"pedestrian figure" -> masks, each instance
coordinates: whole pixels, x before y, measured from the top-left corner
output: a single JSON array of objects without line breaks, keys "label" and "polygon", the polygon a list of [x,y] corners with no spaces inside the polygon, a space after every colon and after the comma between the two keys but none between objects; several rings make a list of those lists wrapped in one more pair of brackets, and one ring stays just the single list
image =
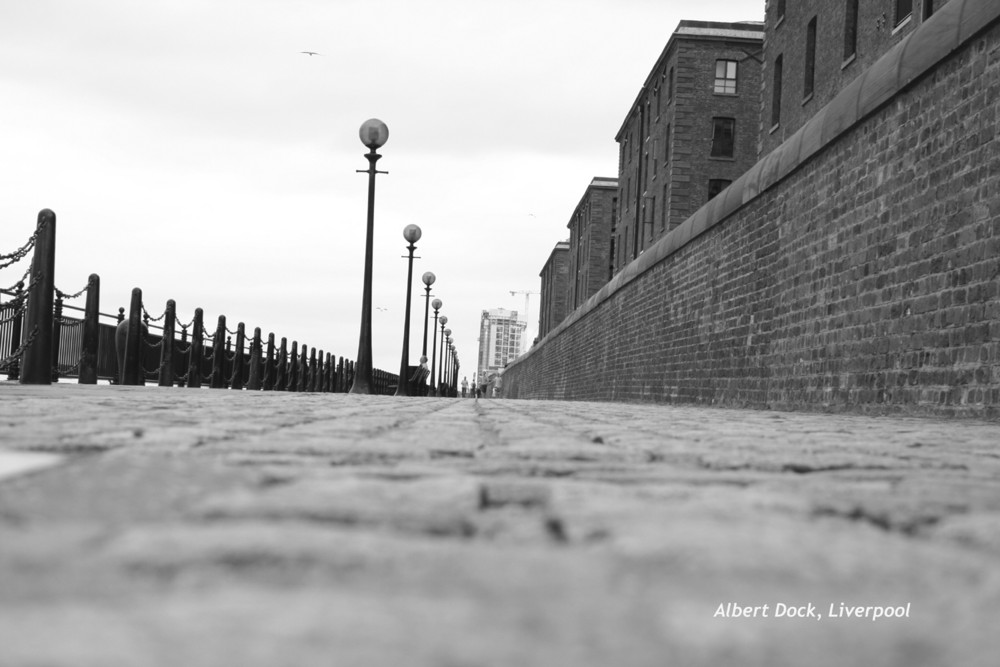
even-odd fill
[{"label": "pedestrian figure", "polygon": [[430,373],[427,362],[427,356],[421,356],[419,365],[409,379],[410,385],[416,396],[427,396],[427,388],[426,381]]},{"label": "pedestrian figure", "polygon": [[467,377],[463,377],[461,384],[462,398],[466,398],[469,386],[468,382]]}]

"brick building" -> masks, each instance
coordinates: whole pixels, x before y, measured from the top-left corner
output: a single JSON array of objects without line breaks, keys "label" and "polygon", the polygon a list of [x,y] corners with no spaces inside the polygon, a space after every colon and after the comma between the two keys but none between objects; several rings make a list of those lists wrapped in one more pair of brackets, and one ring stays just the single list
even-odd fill
[{"label": "brick building", "polygon": [[653,242],[681,223],[757,161],[764,24],[751,22],[726,22],[681,21],[657,60],[615,137],[619,145],[619,215],[614,236],[613,271],[617,273]]},{"label": "brick building", "polygon": [[767,0],[765,5],[763,93],[761,97],[760,156],[769,153],[789,137],[880,57],[944,5],[946,0]]},{"label": "brick building", "polygon": [[543,338],[548,332],[562,321],[568,313],[567,305],[570,243],[566,241],[561,241],[555,245],[540,274],[541,279],[538,339]]},{"label": "brick building", "polygon": [[522,338],[527,325],[518,319],[518,312],[499,308],[482,311],[479,344],[479,360],[476,379],[478,385],[485,385],[489,378],[515,359],[524,351]]},{"label": "brick building", "polygon": [[569,243],[567,296],[566,300],[568,311],[573,311],[611,279],[613,267],[613,236],[618,204],[618,179],[594,177],[577,206],[567,225],[570,232]]}]

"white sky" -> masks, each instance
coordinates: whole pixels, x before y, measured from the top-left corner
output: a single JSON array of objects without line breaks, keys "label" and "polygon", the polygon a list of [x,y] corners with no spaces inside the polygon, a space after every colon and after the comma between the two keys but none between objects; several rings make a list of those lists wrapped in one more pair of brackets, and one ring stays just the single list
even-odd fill
[{"label": "white sky", "polygon": [[[353,359],[357,354],[364,256],[367,180],[358,129],[365,119],[378,117],[390,127],[376,188],[372,355],[376,366],[396,373],[401,353],[406,274],[404,226],[414,222],[424,230],[415,261],[410,363],[419,359],[424,301],[420,275],[429,269],[439,277],[432,293],[442,299],[465,375],[475,373],[480,312],[495,307],[524,311],[524,290],[539,291],[539,272],[556,242],[568,238],[567,222],[592,176],[617,176],[616,133],[649,71],[679,20],[762,20],[764,0],[709,0],[692,6],[661,0],[50,0],[3,1],[0,13],[0,252],[9,252],[29,237],[39,209],[52,208],[58,219],[56,286],[69,293],[79,290],[91,272],[102,276],[102,312],[115,313],[137,285],[153,315],[172,297],[184,322],[201,306],[210,330],[224,313],[232,330],[238,321]],[[0,287],[8,287],[27,267],[23,265],[0,272]],[[531,296],[528,336],[537,334],[538,296]]]}]

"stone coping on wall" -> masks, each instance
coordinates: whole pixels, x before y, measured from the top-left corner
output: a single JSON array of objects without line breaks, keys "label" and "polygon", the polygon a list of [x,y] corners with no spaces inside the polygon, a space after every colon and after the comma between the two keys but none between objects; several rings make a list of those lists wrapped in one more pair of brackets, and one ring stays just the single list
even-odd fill
[{"label": "stone coping on wall", "polygon": [[852,81],[786,141],[760,160],[744,174],[680,225],[647,249],[551,331],[536,345],[512,363],[517,364],[531,356],[536,350],[584,317],[634,280],[711,228],[722,223],[739,209],[793,173],[808,160],[904,90],[958,48],[1000,19],[1000,3],[996,0],[951,0]]}]

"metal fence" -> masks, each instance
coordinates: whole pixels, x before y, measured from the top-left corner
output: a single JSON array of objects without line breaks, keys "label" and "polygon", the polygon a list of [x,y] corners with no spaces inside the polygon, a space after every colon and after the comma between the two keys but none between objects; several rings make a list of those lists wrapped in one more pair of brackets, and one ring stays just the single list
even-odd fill
[{"label": "metal fence", "polygon": [[[12,267],[34,250],[31,268],[12,286],[0,289],[0,373],[6,373],[8,379],[33,384],[46,384],[66,378],[76,378],[80,383],[91,384],[103,379],[115,384],[201,387],[294,392],[348,392],[354,379],[355,362],[293,341],[282,338],[277,345],[273,332],[264,340],[258,327],[249,338],[241,321],[234,332],[226,327],[226,317],[221,315],[213,333],[205,329],[203,311],[197,307],[190,322],[178,324],[174,300],[168,301],[164,312],[154,317],[148,313],[139,288],[133,288],[128,318],[120,307],[116,316],[100,312],[100,278],[93,273],[84,288],[71,295],[54,286],[55,215],[46,209],[40,213],[35,232],[24,246],[0,257],[0,270]],[[373,393],[388,394],[395,392],[398,376],[381,370],[373,369]],[[66,302],[85,296],[86,307]]]}]

